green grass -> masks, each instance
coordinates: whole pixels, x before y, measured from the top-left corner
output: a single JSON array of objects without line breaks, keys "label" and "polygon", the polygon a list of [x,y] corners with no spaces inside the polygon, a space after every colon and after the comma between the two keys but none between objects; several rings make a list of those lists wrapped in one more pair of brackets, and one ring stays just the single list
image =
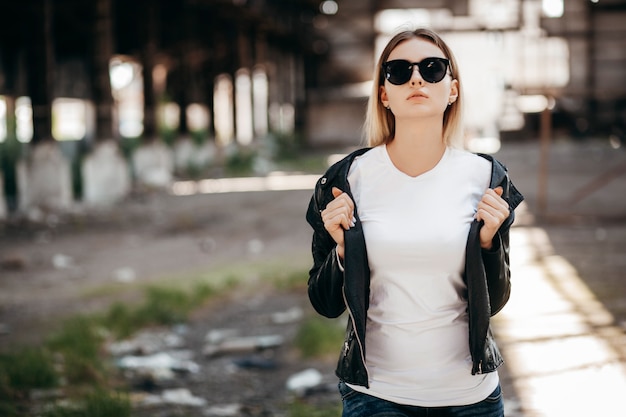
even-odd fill
[{"label": "green grass", "polygon": [[25,348],[9,354],[0,354],[0,416],[11,417],[24,415],[24,404],[27,400],[27,392],[33,389],[45,389],[57,387],[60,380],[60,376],[55,369],[50,351],[40,348]]},{"label": "green grass", "polygon": [[301,325],[295,338],[295,344],[304,357],[322,357],[332,355],[337,355],[344,340],[345,328],[345,320],[341,319],[330,320],[319,316],[313,316],[308,319]]},{"label": "green grass", "polygon": [[70,384],[98,383],[103,380],[105,370],[100,359],[100,348],[104,337],[94,318],[86,316],[75,316],[65,321],[59,331],[51,336],[46,344],[51,351],[60,353],[63,357],[63,373]]},{"label": "green grass", "polygon": [[57,386],[59,381],[58,376],[54,369],[51,356],[49,352],[41,348],[26,348],[11,354],[6,354],[0,355],[0,398],[10,395],[11,392],[37,388],[51,388]]},{"label": "green grass", "polygon": [[102,390],[95,390],[87,395],[73,406],[55,406],[43,414],[43,417],[131,417],[131,403],[127,396],[121,393]]}]

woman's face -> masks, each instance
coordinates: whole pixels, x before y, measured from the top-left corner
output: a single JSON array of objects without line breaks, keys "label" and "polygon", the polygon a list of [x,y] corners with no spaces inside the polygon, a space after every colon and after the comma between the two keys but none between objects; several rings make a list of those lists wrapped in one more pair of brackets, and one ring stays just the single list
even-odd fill
[{"label": "woman's face", "polygon": [[[409,81],[401,85],[395,85],[386,80],[380,88],[380,100],[385,107],[389,106],[397,121],[405,118],[426,117],[442,117],[449,103],[455,101],[458,96],[458,81],[452,79],[449,73],[440,81],[436,83],[426,82],[422,77],[417,66],[414,66],[412,75]],[[422,61],[424,58],[433,57],[446,58],[443,52],[434,44],[424,39],[418,38],[412,38],[397,45],[390,54],[386,61],[399,60],[404,60],[414,63]]]}]

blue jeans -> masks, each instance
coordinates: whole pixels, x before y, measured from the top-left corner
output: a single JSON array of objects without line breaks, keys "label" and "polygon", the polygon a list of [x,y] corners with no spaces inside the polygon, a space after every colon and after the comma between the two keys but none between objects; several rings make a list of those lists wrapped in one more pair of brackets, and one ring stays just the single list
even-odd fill
[{"label": "blue jeans", "polygon": [[436,407],[424,407],[401,405],[355,391],[344,383],[340,381],[339,388],[343,403],[343,412],[342,417],[436,417],[504,417],[504,407],[500,385],[484,400],[475,404],[460,406]]}]

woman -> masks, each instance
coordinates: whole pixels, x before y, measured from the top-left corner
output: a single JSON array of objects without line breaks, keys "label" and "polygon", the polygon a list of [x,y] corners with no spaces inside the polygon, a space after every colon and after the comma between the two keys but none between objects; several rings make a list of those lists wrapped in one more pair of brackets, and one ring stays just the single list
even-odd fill
[{"label": "woman", "polygon": [[349,316],[345,340],[336,371],[343,400],[343,416],[503,416],[503,403],[496,368],[503,362],[489,329],[489,318],[503,307],[510,295],[509,230],[514,218],[514,208],[524,199],[510,181],[505,168],[490,156],[473,154],[452,146],[461,129],[461,81],[454,56],[442,39],[432,31],[421,29],[399,33],[389,41],[376,66],[365,127],[369,147],[356,151],[331,167],[318,182],[307,213],[307,220],[314,229],[312,249],[314,263],[309,276],[309,297],[314,308],[325,317],[338,317],[347,309]]}]

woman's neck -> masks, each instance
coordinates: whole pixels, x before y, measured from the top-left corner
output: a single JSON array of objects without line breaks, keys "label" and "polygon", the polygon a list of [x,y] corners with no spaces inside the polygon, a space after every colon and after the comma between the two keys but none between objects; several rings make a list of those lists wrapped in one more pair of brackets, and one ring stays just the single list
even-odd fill
[{"label": "woman's neck", "polygon": [[387,144],[387,151],[392,162],[399,170],[412,177],[416,177],[434,168],[441,159],[445,151],[446,146],[443,140],[443,128],[439,119],[436,123],[423,123],[423,119],[419,124],[415,123],[403,123],[397,124],[394,138],[391,142]]}]

